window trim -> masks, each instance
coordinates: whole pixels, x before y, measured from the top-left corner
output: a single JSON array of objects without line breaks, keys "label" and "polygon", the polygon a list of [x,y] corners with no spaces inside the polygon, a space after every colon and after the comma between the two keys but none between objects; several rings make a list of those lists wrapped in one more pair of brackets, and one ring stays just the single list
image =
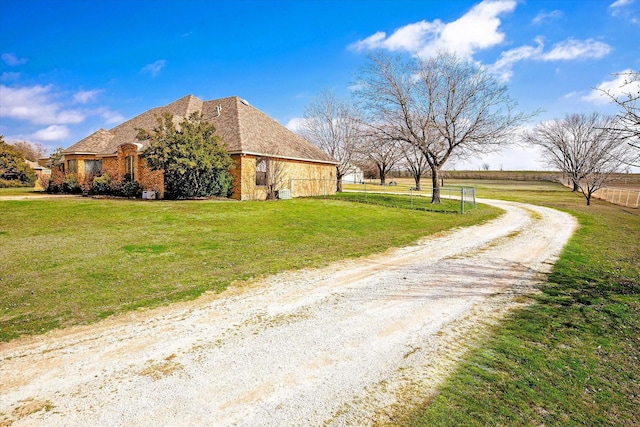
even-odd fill
[{"label": "window trim", "polygon": [[135,181],[135,156],[132,154],[128,154],[130,155],[125,156],[125,175],[129,174],[131,181]]},{"label": "window trim", "polygon": [[267,179],[267,175],[268,161],[266,157],[256,157],[255,178],[255,186],[267,186],[268,184]]}]

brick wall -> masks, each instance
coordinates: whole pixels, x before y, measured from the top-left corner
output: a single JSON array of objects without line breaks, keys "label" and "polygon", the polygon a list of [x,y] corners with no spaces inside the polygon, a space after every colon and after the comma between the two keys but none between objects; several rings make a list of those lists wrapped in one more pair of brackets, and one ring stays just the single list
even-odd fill
[{"label": "brick wall", "polygon": [[[335,173],[335,165],[292,160],[277,160],[274,166],[279,169],[280,180],[275,190],[290,189],[293,197],[315,196],[327,194],[335,194],[336,190]],[[237,166],[231,171],[234,177],[234,188],[232,198],[240,200],[265,200],[267,196],[266,186],[256,186],[256,156],[250,155],[233,155],[232,157]]]},{"label": "brick wall", "polygon": [[139,177],[138,181],[144,190],[153,190],[158,194],[158,198],[164,198],[164,180],[163,171],[159,170],[154,171],[148,168],[145,159],[139,158]]},{"label": "brick wall", "polygon": [[[272,160],[274,167],[278,168],[280,177],[276,190],[285,189],[290,189],[293,197],[314,196],[328,194],[334,194],[336,190],[335,173],[335,165],[292,160]],[[134,179],[142,186],[143,190],[152,190],[157,192],[159,198],[164,198],[164,179],[162,171],[153,171],[148,168],[145,160],[138,156],[138,146],[134,144],[124,144],[118,147],[117,156],[102,157],[102,173],[108,173],[113,180],[122,180],[126,172],[126,157],[134,154]],[[256,156],[235,154],[231,156],[235,164],[233,168],[229,171],[233,177],[233,191],[231,197],[238,200],[265,200],[267,196],[266,186],[256,185]],[[80,155],[66,155],[64,161],[77,160],[78,174],[79,181],[84,178],[84,160],[94,159],[94,156]]]}]

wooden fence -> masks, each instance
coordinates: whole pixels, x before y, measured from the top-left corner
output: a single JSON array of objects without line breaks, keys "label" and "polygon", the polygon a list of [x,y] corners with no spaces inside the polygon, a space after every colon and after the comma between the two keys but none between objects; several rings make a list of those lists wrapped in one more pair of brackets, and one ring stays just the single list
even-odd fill
[{"label": "wooden fence", "polygon": [[611,188],[607,187],[594,192],[593,197],[615,204],[636,209],[640,207],[640,189]]}]

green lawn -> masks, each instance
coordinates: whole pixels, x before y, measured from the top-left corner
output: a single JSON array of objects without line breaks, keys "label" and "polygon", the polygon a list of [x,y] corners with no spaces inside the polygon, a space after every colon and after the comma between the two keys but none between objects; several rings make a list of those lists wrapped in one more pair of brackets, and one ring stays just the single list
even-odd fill
[{"label": "green lawn", "polygon": [[[443,197],[440,204],[431,204],[431,196],[405,194],[381,193],[343,192],[328,197],[335,200],[343,200],[361,203],[394,207],[404,209],[411,209],[431,212],[454,213],[461,213],[461,204],[460,200],[450,199]],[[465,202],[465,213],[474,209],[473,203]]]},{"label": "green lawn", "polygon": [[[321,199],[299,199],[275,202],[150,202],[77,198],[52,200],[0,201],[0,340],[8,340],[23,334],[37,334],[55,327],[92,322],[113,313],[195,297],[207,290],[223,290],[230,282],[293,268],[322,265],[343,257],[353,257],[413,242],[421,236],[448,228],[476,223],[496,215],[496,210],[483,206],[464,215],[433,213]],[[640,243],[640,212],[595,201],[587,208],[583,197],[555,184],[542,182],[450,181],[446,185],[476,185],[478,197],[509,199],[560,208],[576,216],[581,224],[562,254],[546,284],[532,305],[515,312],[499,326],[476,338],[477,344],[438,392],[414,412],[402,415],[396,425],[422,426],[549,425],[640,426]]]},{"label": "green lawn", "polygon": [[[38,334],[55,328],[96,321],[112,314],[196,297],[206,291],[223,291],[231,282],[293,269],[320,266],[339,259],[360,256],[415,242],[420,237],[446,229],[476,223],[499,215],[498,210],[484,206],[465,215],[421,212],[333,200],[309,199],[269,202],[197,201],[147,201],[118,199],[56,198],[24,200],[0,201],[0,341],[6,341],[24,334]],[[0,195],[17,195],[13,189]]]},{"label": "green lawn", "polygon": [[412,414],[401,418],[396,425],[409,426],[635,426],[640,425],[640,290],[640,212],[595,201],[587,208],[583,197],[556,185],[547,183],[473,182],[466,185],[477,185],[479,197],[501,198],[540,204],[565,210],[578,218],[580,227],[564,250],[541,294],[535,298],[534,304],[516,312],[482,339],[480,345],[469,353],[457,372],[450,377],[439,392]]}]

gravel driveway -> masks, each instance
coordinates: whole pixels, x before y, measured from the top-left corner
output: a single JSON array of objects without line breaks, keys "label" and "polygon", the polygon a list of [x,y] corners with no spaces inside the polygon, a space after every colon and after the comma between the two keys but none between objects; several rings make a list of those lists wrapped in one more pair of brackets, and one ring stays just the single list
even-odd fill
[{"label": "gravel driveway", "polygon": [[0,425],[31,426],[155,426],[159,425],[276,426],[372,425],[413,401],[428,396],[455,367],[462,354],[489,325],[499,320],[506,312],[526,302],[524,295],[534,292],[577,225],[573,217],[555,210],[507,202],[483,201],[503,208],[507,212],[497,220],[423,239],[414,246],[391,250],[383,254],[335,264],[325,268],[279,274],[257,282],[233,287],[221,295],[208,294],[195,301],[117,316],[94,325],[65,329],[40,336],[0,344]]}]

